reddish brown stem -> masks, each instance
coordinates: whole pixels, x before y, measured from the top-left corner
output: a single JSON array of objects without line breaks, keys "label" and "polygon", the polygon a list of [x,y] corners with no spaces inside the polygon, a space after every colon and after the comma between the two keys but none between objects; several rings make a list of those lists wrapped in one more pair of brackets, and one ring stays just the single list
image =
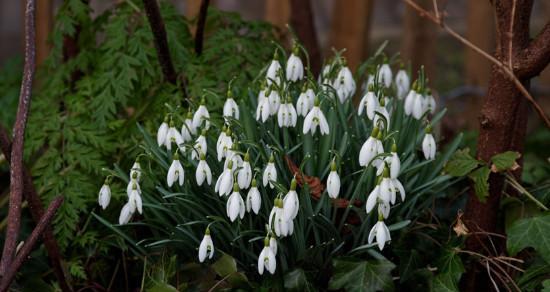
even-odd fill
[{"label": "reddish brown stem", "polygon": [[531,78],[537,76],[550,62],[550,22],[548,22],[543,29],[533,41],[531,41],[530,45],[518,54],[519,62],[514,63],[514,70],[518,76],[525,78]]},{"label": "reddish brown stem", "polygon": [[290,20],[292,28],[294,29],[299,40],[304,46],[309,53],[310,69],[315,77],[319,74],[321,67],[321,55],[317,39],[317,36],[314,24],[314,18],[310,0],[290,0],[291,11]]},{"label": "reddish brown stem", "polygon": [[[68,283],[65,276],[62,265],[63,260],[60,251],[59,247],[53,233],[52,229],[49,227],[45,229],[43,235],[44,245],[45,245],[52,268],[62,291],[72,291],[72,289]],[[44,208],[32,181],[32,177],[27,169],[25,167],[23,170],[24,190],[31,214],[35,223],[38,223],[44,212]],[[10,160],[11,154],[11,142],[6,129],[0,124],[0,149],[6,158],[6,160]]]},{"label": "reddish brown stem", "polygon": [[21,249],[17,254],[17,255],[4,274],[0,283],[0,291],[2,292],[7,291],[17,272],[29,255],[38,239],[49,226],[57,210],[63,202],[63,196],[58,196],[53,200],[44,214],[41,218],[37,225],[32,232],[23,245]]},{"label": "reddish brown stem", "polygon": [[209,4],[209,0],[202,0],[200,8],[196,31],[195,36],[195,52],[199,57],[202,53],[204,40],[204,32],[205,28],[208,9]]},{"label": "reddish brown stem", "polygon": [[27,0],[25,12],[25,58],[24,73],[21,87],[17,114],[13,132],[14,137],[10,162],[10,192],[8,216],[6,234],[0,266],[0,275],[4,275],[8,269],[12,264],[21,222],[21,206],[23,190],[23,150],[25,130],[31,99],[32,86],[35,67],[35,0]]}]

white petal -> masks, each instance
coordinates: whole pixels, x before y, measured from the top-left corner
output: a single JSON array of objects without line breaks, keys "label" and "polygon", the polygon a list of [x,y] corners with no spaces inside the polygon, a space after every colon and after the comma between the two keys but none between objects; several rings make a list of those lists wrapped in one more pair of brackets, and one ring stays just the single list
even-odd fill
[{"label": "white petal", "polygon": [[337,198],[339,194],[340,186],[340,178],[337,172],[332,170],[328,177],[327,182],[327,191],[330,197],[333,198]]},{"label": "white petal", "polygon": [[394,179],[398,177],[400,170],[400,160],[397,154],[398,153],[393,152],[391,157],[390,168],[390,177]]},{"label": "white petal", "polygon": [[132,215],[131,209],[131,205],[129,202],[125,204],[122,209],[119,218],[119,224],[122,225],[127,224],[129,221]]},{"label": "white petal", "polygon": [[377,202],[377,198],[379,197],[380,186],[378,184],[369,195],[367,200],[366,207],[366,212],[369,213],[372,211]]},{"label": "white petal", "polygon": [[158,146],[160,146],[164,144],[168,130],[168,124],[164,122],[163,122],[159,128],[157,132],[157,140]]},{"label": "white petal", "polygon": [[386,240],[386,235],[387,235],[384,229],[385,224],[381,221],[380,220],[377,224],[379,225],[376,231],[376,233],[377,243],[380,250],[383,250]]}]

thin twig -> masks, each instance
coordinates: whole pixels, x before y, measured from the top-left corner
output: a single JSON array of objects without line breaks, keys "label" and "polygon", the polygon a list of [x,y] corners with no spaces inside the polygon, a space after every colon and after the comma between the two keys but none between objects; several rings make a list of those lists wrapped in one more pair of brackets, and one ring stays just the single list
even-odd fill
[{"label": "thin twig", "polygon": [[28,257],[34,246],[37,241],[42,235],[45,230],[50,224],[57,210],[63,202],[63,196],[58,196],[53,200],[35,228],[27,239],[23,245],[21,249],[17,254],[14,260],[6,271],[1,281],[0,286],[0,291],[7,291],[11,283],[17,272],[23,263]]},{"label": "thin twig", "polygon": [[511,17],[510,21],[510,25],[508,33],[509,42],[508,51],[508,65],[510,70],[513,71],[513,53],[512,55],[513,49],[513,35],[514,37],[513,31],[516,9],[516,0],[513,0],[512,3]]},{"label": "thin twig", "polygon": [[530,102],[537,112],[537,113],[549,129],[550,127],[550,120],[543,110],[534,99],[516,76],[512,70],[506,66],[500,61],[472,43],[468,40],[441,21],[431,13],[420,6],[412,0],[403,0],[405,3],[418,12],[420,16],[427,18],[439,26],[453,37],[471,49],[483,56],[497,66],[510,79],[526,99]]},{"label": "thin twig", "polygon": [[202,0],[201,3],[198,19],[196,32],[195,35],[195,52],[198,57],[202,54],[204,38],[204,32],[205,28],[208,9],[209,4],[209,0]]},{"label": "thin twig", "polygon": [[0,261],[0,275],[4,275],[10,266],[12,266],[21,220],[21,206],[23,194],[23,149],[26,123],[31,100],[32,85],[33,81],[35,66],[35,0],[27,0],[25,12],[25,60],[23,78],[21,87],[17,114],[13,132],[14,136],[10,164],[10,193],[7,228],[2,257]]}]

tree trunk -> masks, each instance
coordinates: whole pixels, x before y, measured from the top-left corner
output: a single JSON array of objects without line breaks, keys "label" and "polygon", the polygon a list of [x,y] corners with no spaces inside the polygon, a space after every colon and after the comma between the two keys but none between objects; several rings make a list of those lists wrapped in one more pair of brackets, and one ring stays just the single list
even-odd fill
[{"label": "tree trunk", "polygon": [[[419,15],[417,11],[407,5],[403,25],[403,36],[401,54],[404,61],[411,61],[411,73],[415,76],[422,65],[425,68],[426,76],[431,77],[429,76],[435,77],[435,62],[436,58],[435,41],[436,35],[435,26],[427,19]],[[427,10],[431,10],[432,4],[432,0],[418,0],[417,3]]]},{"label": "tree trunk", "polygon": [[[488,162],[493,155],[510,150],[522,153],[526,134],[527,114],[527,101],[513,83],[497,66],[493,66],[491,73],[487,95],[483,100],[481,112],[479,119],[480,125],[480,131],[478,141],[478,159]],[[493,2],[497,18],[497,44],[495,57],[504,63],[509,64],[509,50],[511,42],[513,63],[521,62],[521,52],[529,47],[529,23],[533,0],[502,0]],[[485,232],[502,233],[502,227],[499,218],[499,207],[504,185],[504,176],[492,172],[489,179],[489,196],[485,203],[480,202],[473,191],[469,196],[466,208],[465,221],[471,232]],[[504,253],[504,240],[480,234],[471,234],[466,243],[467,249],[486,255],[495,255],[491,248],[493,242],[498,254]],[[463,284],[466,291],[486,291],[492,286],[484,268],[474,262],[465,276]],[[512,20],[512,4],[516,2],[515,15],[513,19],[512,38],[509,33]],[[520,76],[520,81],[527,87],[529,83],[530,75]],[[515,172],[519,177],[522,168]]]},{"label": "tree trunk", "polygon": [[310,0],[290,0],[291,11],[290,22],[292,27],[296,33],[298,39],[308,51],[310,64],[310,69],[315,77],[319,74],[321,66],[321,55],[317,38],[317,35],[314,22],[314,17],[311,5]]},{"label": "tree trunk", "polygon": [[48,41],[48,37],[52,27],[53,22],[52,11],[52,0],[42,0],[37,2],[37,12],[36,16],[37,20],[37,65],[41,65],[49,54],[51,47]]}]

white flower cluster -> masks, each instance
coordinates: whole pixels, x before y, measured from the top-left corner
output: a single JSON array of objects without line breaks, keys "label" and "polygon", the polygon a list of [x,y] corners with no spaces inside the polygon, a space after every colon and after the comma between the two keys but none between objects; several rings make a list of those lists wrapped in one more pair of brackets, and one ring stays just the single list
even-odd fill
[{"label": "white flower cluster", "polygon": [[[358,116],[365,114],[373,126],[371,134],[363,144],[357,157],[361,167],[375,167],[377,176],[376,185],[368,196],[365,207],[368,214],[377,207],[378,221],[372,228],[368,237],[369,245],[375,238],[380,251],[391,238],[390,233],[384,221],[397,201],[397,193],[405,201],[405,189],[400,181],[401,163],[395,140],[389,152],[384,150],[384,143],[387,139],[396,102],[405,99],[403,107],[405,114],[419,120],[435,110],[435,101],[429,90],[425,90],[415,82],[411,90],[409,76],[405,70],[399,70],[394,78],[389,64],[383,63],[368,79],[366,92],[359,102],[357,112]],[[315,135],[318,128],[321,135],[329,135],[331,128],[321,108],[320,94],[336,103],[346,103],[354,96],[356,89],[354,77],[342,58],[336,58],[332,63],[325,65],[318,79],[320,91],[316,92],[315,84],[304,78],[304,67],[296,44],[286,64],[285,72],[279,62],[277,52],[267,69],[264,81],[259,92],[255,118],[259,123],[266,123],[270,117],[276,117],[278,128],[293,128],[297,126],[299,117],[303,117],[301,133]],[[224,124],[217,139],[215,147],[217,161],[223,164],[223,170],[218,176],[213,190],[226,201],[226,214],[231,222],[244,218],[246,213],[258,214],[262,206],[262,198],[253,168],[249,150],[240,151],[241,142],[231,129],[233,122],[241,117],[240,108],[229,88],[223,110]],[[194,113],[188,112],[180,131],[176,128],[172,114],[167,115],[157,130],[157,144],[172,153],[172,146],[176,145],[171,164],[166,174],[166,183],[169,188],[185,185],[185,168],[180,159],[180,155],[185,156],[195,167],[195,178],[197,186],[212,185],[212,172],[206,160],[208,145],[207,132],[210,127],[210,114],[203,99]],[[267,235],[264,241],[264,246],[258,258],[258,271],[261,275],[266,270],[273,275],[276,269],[277,240],[294,234],[294,221],[300,211],[300,202],[297,190],[297,180],[293,177],[287,194],[277,193],[267,223]],[[136,161],[130,172],[130,180],[127,187],[128,201],[121,210],[119,224],[127,224],[136,210],[142,214],[141,190],[139,183],[141,176],[141,165]],[[275,151],[271,150],[269,159],[263,170],[261,180],[264,190],[279,190]],[[330,163],[330,171],[326,180],[327,195],[332,199],[338,198],[342,184],[338,171],[337,154]],[[209,226],[197,251],[200,263],[213,257],[215,250]],[[422,144],[422,150],[426,159],[435,159],[436,146],[429,121]],[[104,209],[108,206],[111,194],[109,176],[99,192],[99,204]],[[298,85],[302,87],[295,106],[289,92],[289,87]],[[395,88],[396,99],[386,96],[389,88]],[[245,200],[240,193],[248,189]]]}]

